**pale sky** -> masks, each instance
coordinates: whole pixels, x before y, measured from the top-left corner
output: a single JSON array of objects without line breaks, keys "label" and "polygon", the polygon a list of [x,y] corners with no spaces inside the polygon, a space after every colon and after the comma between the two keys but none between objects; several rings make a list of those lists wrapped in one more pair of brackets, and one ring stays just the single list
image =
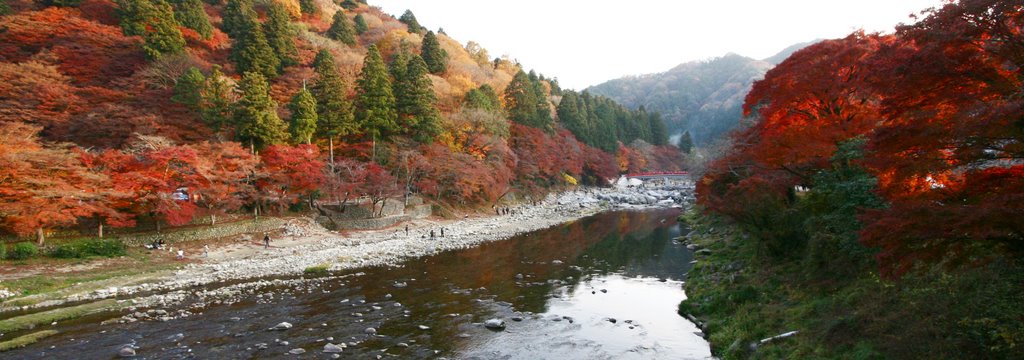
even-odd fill
[{"label": "pale sky", "polygon": [[858,29],[890,33],[896,24],[912,22],[909,16],[927,8],[940,6],[944,0],[634,0],[522,0],[500,1],[474,0],[368,0],[370,4],[398,17],[407,9],[411,9],[422,26],[435,31],[440,27],[450,36],[464,45],[468,40],[476,41],[487,49],[492,58],[506,54],[520,61],[526,69],[534,69],[548,77],[557,77],[563,88],[580,89],[623,76],[662,72],[686,61],[711,59],[730,52],[759,59],[768,57],[791,45],[816,39],[841,38]]}]

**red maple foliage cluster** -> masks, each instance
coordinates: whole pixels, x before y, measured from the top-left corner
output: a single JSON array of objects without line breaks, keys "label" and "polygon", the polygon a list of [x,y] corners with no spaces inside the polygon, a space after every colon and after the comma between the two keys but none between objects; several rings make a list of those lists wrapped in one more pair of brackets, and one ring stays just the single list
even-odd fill
[{"label": "red maple foliage cluster", "polygon": [[879,250],[877,258],[885,273],[897,276],[924,264],[963,265],[982,261],[986,254],[1017,256],[1024,255],[1024,149],[1024,15],[1020,3],[990,0],[964,0],[927,12],[919,23],[899,27],[894,35],[855,33],[844,39],[824,41],[797,52],[755,84],[745,103],[745,113],[756,116],[756,124],[733,135],[736,147],[725,157],[716,161],[698,187],[701,203],[738,221],[755,222],[765,203],[779,203],[781,210],[795,203],[794,187],[814,187],[812,176],[828,167],[838,143],[860,136],[868,139],[861,165],[878,180],[876,192],[887,202],[886,208],[861,211],[861,243]]}]

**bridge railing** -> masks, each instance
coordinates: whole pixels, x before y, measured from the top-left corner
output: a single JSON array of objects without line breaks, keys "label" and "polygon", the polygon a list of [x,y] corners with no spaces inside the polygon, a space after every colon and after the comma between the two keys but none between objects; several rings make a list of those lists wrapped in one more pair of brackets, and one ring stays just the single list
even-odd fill
[{"label": "bridge railing", "polygon": [[638,173],[628,174],[625,176],[629,178],[642,177],[650,177],[673,176],[686,176],[690,174],[685,171],[678,171],[676,172],[658,172]]}]

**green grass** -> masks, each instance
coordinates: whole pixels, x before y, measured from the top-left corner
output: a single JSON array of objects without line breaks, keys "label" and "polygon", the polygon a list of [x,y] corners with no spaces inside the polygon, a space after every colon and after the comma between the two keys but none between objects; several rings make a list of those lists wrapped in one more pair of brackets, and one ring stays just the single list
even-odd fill
[{"label": "green grass", "polygon": [[329,274],[329,264],[319,264],[317,265],[311,266],[304,269],[303,273],[307,275],[318,276],[323,276]]},{"label": "green grass", "polygon": [[58,333],[56,330],[45,330],[43,331],[35,332],[25,335],[6,341],[0,342],[0,352],[6,351],[26,346],[34,343],[43,338],[54,335]]},{"label": "green grass", "polygon": [[37,326],[51,323],[55,321],[59,321],[77,318],[102,312],[116,310],[121,307],[114,298],[75,306],[54,309],[31,314],[16,316],[8,319],[0,320],[0,333],[5,333],[13,331],[31,329]]}]

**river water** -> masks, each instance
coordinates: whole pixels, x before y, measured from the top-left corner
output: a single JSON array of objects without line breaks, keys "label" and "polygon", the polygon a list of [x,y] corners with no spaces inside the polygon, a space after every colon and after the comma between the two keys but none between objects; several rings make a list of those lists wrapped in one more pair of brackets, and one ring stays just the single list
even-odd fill
[{"label": "river water", "polygon": [[[85,319],[56,327],[62,333],[25,348],[2,354],[3,358],[44,358],[53,359],[114,358],[125,344],[135,347],[139,358],[253,359],[276,358],[330,359],[332,354],[322,353],[325,343],[346,344],[340,358],[570,359],[702,359],[711,357],[708,344],[694,332],[700,330],[676,313],[677,304],[686,297],[681,284],[691,266],[692,252],[671,240],[683,231],[675,220],[679,210],[654,210],[650,211],[603,213],[568,224],[476,247],[408,261],[399,267],[374,268],[334,275],[304,284],[261,288],[240,295],[229,304],[209,305],[190,310],[196,314],[164,322],[149,321],[101,326],[97,322],[109,317]],[[489,330],[481,324],[489,319],[502,319],[507,327],[502,331]],[[294,328],[276,331],[267,330],[281,322],[290,322]],[[300,348],[307,352],[298,356],[287,353]]]}]

